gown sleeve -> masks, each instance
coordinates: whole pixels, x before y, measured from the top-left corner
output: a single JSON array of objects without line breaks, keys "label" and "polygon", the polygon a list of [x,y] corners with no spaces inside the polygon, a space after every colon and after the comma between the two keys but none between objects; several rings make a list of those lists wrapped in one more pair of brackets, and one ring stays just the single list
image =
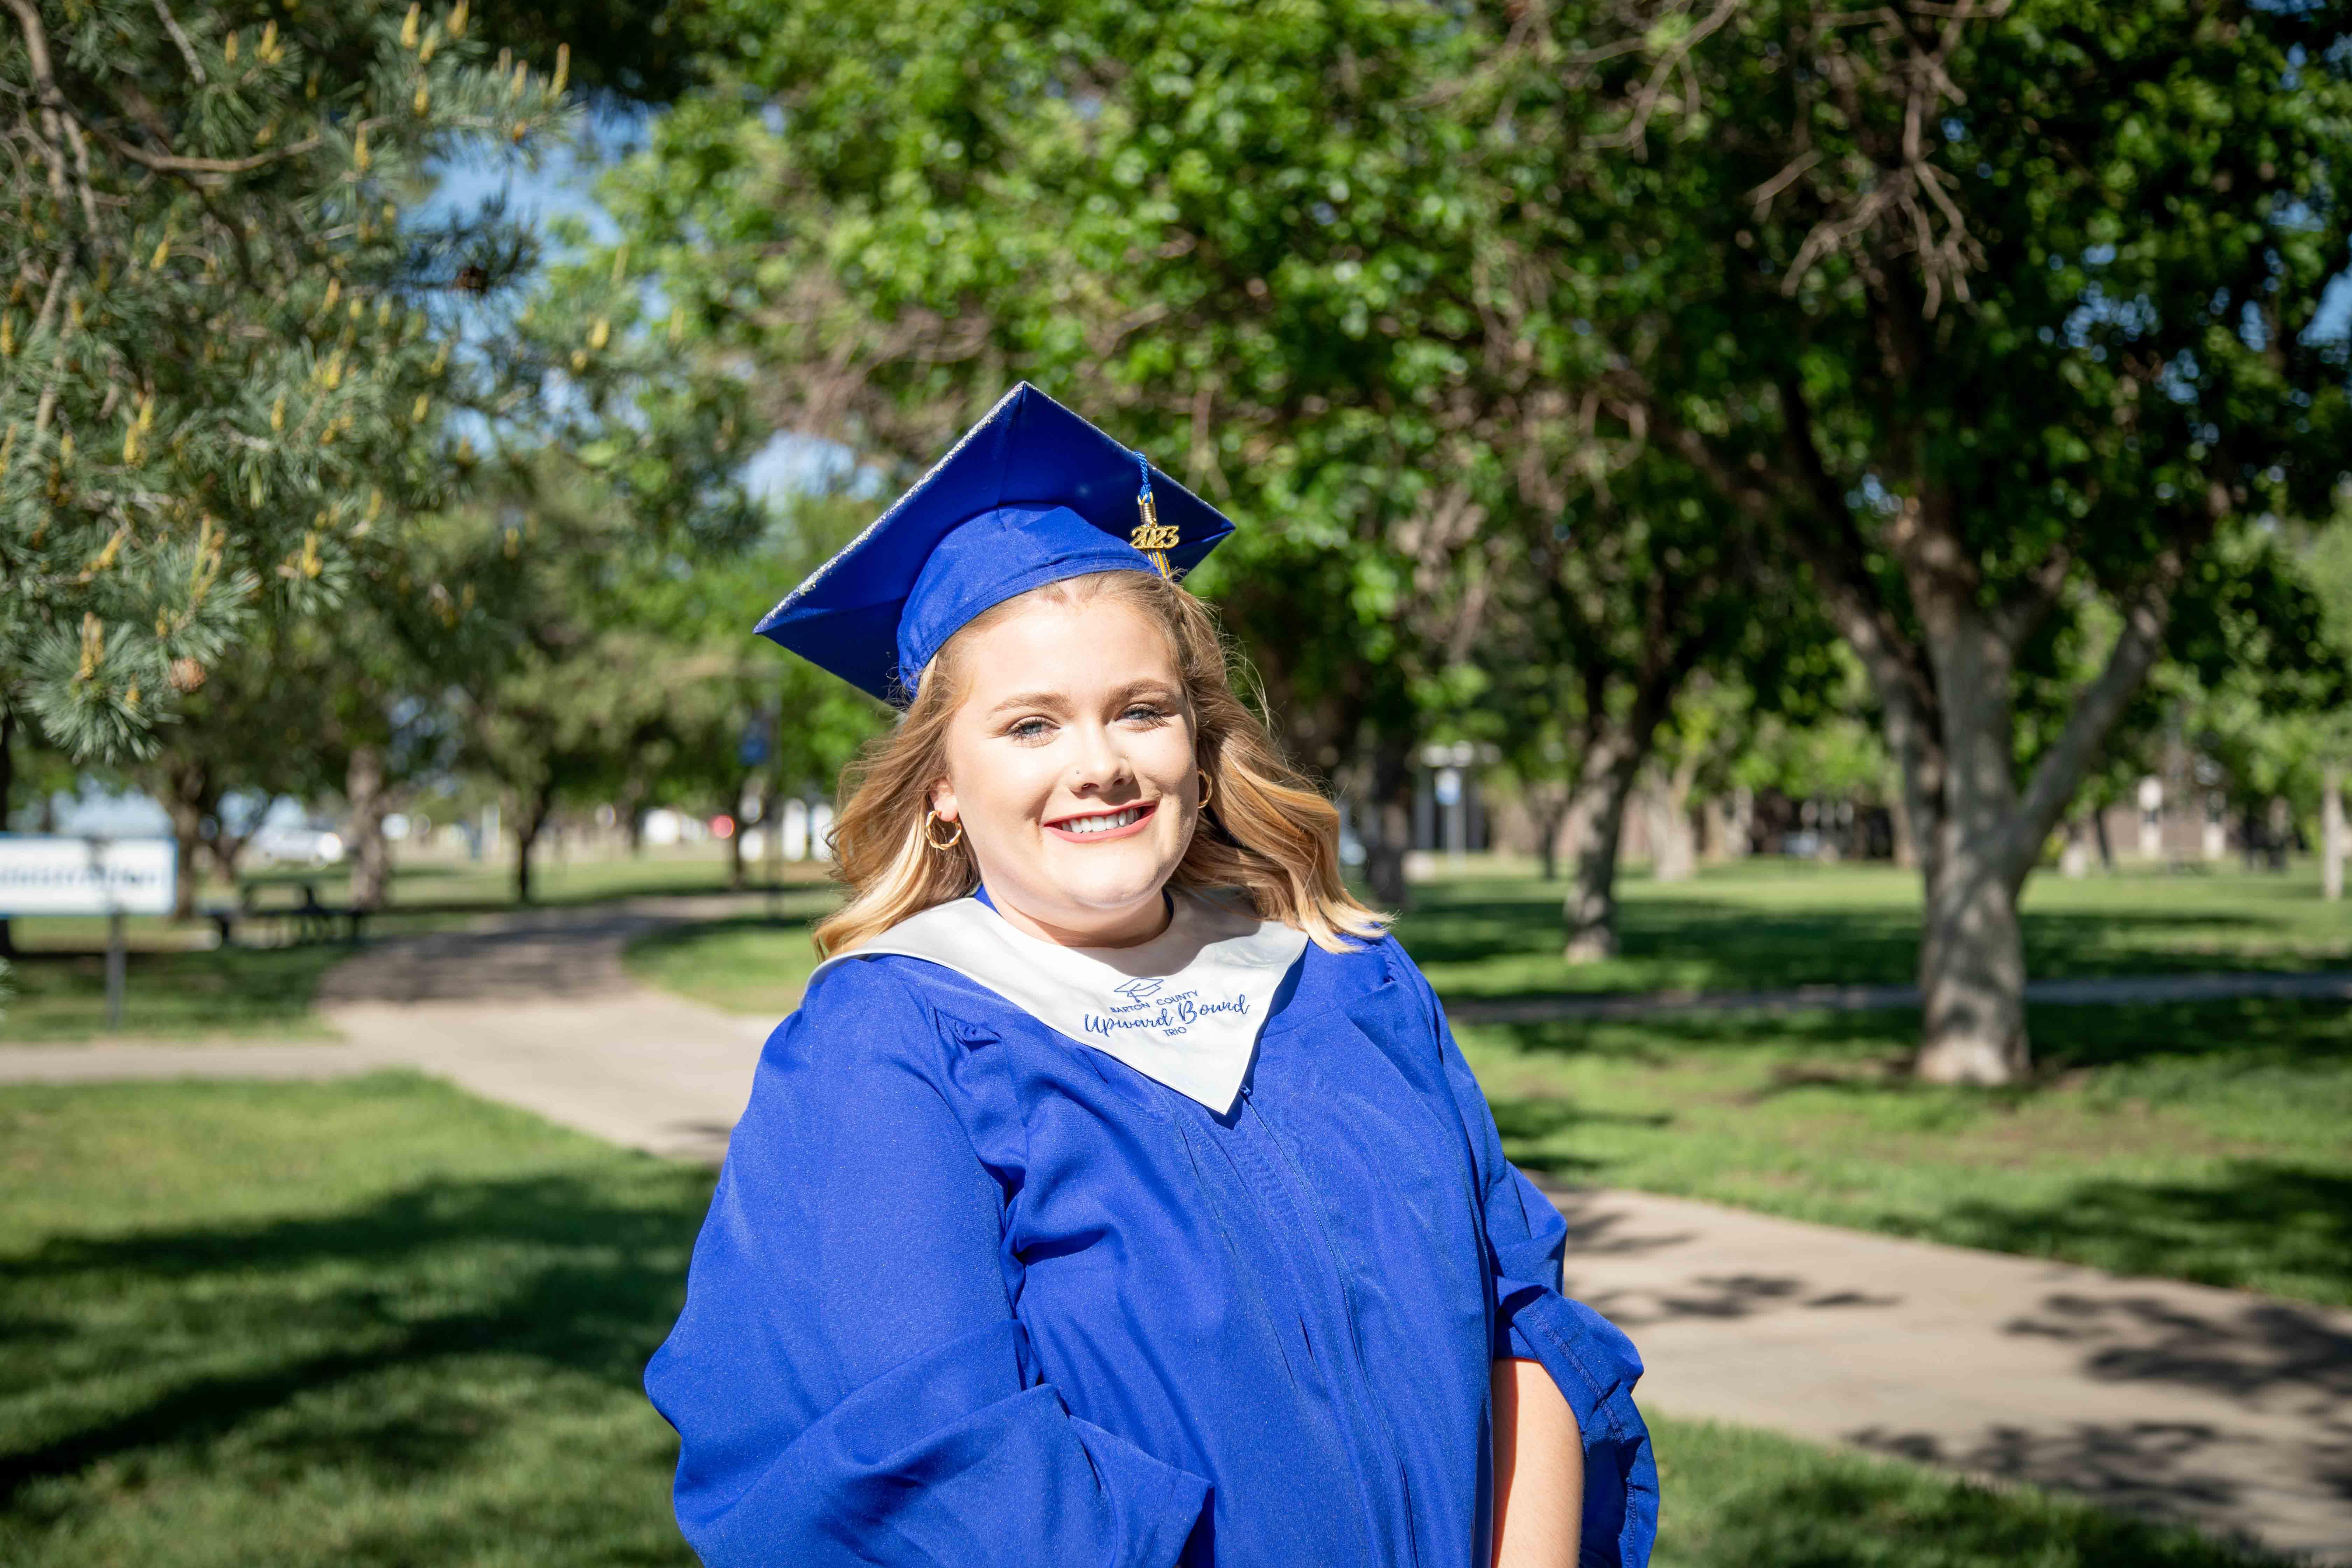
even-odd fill
[{"label": "gown sleeve", "polygon": [[646,1391],[682,1438],[674,1497],[679,1526],[708,1568],[780,1563],[989,1568],[1044,1563],[1097,1568],[1165,1568],[1176,1561],[1203,1509],[1209,1483],[1069,1413],[1054,1387],[1039,1380],[999,1268],[1001,1193],[941,1091],[945,1047],[930,1011],[884,964],[856,962],[829,972],[768,1042],[695,1250],[682,1316],[646,1372]]},{"label": "gown sleeve", "polygon": [[1493,1358],[1533,1360],[1542,1364],[1571,1406],[1582,1437],[1585,1478],[1580,1568],[1640,1568],[1648,1563],[1656,1532],[1659,1501],[1658,1478],[1647,1428],[1631,1396],[1643,1366],[1629,1338],[1599,1313],[1562,1294],[1562,1259],[1568,1226],[1556,1207],[1505,1155],[1491,1111],[1426,981],[1413,969],[1412,977],[1434,1021],[1446,1073],[1471,1141],[1478,1176],[1496,1310]]}]

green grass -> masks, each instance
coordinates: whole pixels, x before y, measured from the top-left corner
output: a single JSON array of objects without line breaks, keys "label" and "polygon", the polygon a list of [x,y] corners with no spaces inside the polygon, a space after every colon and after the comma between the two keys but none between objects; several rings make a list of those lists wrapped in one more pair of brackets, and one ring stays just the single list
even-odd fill
[{"label": "green grass", "polygon": [[[352,950],[333,943],[301,947],[127,952],[122,1036],[164,1039],[320,1039],[333,1036],[310,1008],[320,977]],[[68,1042],[106,1035],[104,962],[101,953],[23,954],[9,964],[9,994],[0,1014],[0,1044]]]},{"label": "green grass", "polygon": [[808,976],[818,962],[810,939],[814,920],[745,916],[664,929],[633,941],[625,953],[626,967],[642,982],[684,994],[724,1011],[778,1019],[796,1007]]},{"label": "green grass", "polygon": [[1833,1453],[1773,1434],[1654,1416],[1650,1419],[1661,1471],[1663,1523],[1654,1561],[1657,1568],[2218,1568],[2277,1563],[2273,1558],[2229,1547],[2183,1528],[2158,1528],[2038,1489],[1982,1487],[1951,1479],[1907,1463]]},{"label": "green grass", "polygon": [[[1997,1092],[1920,1086],[1904,1069],[1918,1027],[1916,1013],[1706,1016],[1462,1029],[1515,1160],[1565,1179],[1675,1194],[1826,1223],[2246,1289],[2338,1305],[2352,1298],[2352,1016],[2340,1004],[2245,1000],[2189,1005],[2032,1008],[2029,1021],[2039,1068],[2032,1084]],[[1679,884],[1628,883],[1620,960],[1577,969],[1558,959],[1557,886],[1510,877],[1466,878],[1427,888],[1400,933],[1444,995],[1458,998],[1597,990],[1766,989],[1807,983],[1902,982],[1916,956],[1917,879],[1889,868],[1748,864]],[[2315,878],[2226,872],[2068,879],[2042,873],[2029,887],[2025,921],[2030,968],[2041,975],[2352,967],[2352,910],[2320,900]]]},{"label": "green grass", "polygon": [[2263,1291],[2322,1303],[2352,1305],[2352,1016],[2339,1004],[2244,1001],[2193,1006],[2035,1009],[2031,1024],[2053,1074],[2022,1090],[1988,1091],[1917,1085],[1901,1070],[1916,1015],[1817,1015],[1463,1028],[1459,1033],[1515,1161],[1564,1180],[1680,1194],[1819,1222]]},{"label": "green grass", "polygon": [[[179,1568],[690,1566],[667,1512],[675,1440],[638,1392],[639,1369],[675,1316],[688,1249],[710,1189],[709,1173],[618,1151],[411,1075],[321,1084],[162,1084],[0,1089],[0,1561],[17,1568]],[[1675,1568],[2222,1568],[2250,1561],[2184,1532],[2149,1528],[2032,1491],[1987,1491],[1906,1464],[1826,1451],[1777,1437],[1661,1418],[1654,1424],[1669,1500],[1658,1562]]]},{"label": "green grass", "polygon": [[673,1316],[709,1174],[615,1150],[415,1077],[327,1085],[153,1085],[0,1091],[0,1271],[10,1280],[0,1318],[0,1560],[19,1568],[72,1564],[688,1564],[666,1510],[673,1438],[636,1387],[641,1366]]},{"label": "green grass", "polygon": [[[1560,958],[1562,884],[1512,875],[1462,877],[1416,889],[1416,904],[1398,931],[1443,995],[1493,996],[1620,991],[1775,989],[1810,984],[1906,984],[1916,976],[1921,887],[1916,874],[1885,867],[1823,867],[1774,860],[1739,863],[1675,884],[1635,877],[1621,880],[1621,957],[1576,966]],[[2285,971],[2352,967],[2352,903],[2326,904],[2314,870],[2304,867],[2287,874],[2129,872],[2073,879],[2041,871],[2027,885],[2022,913],[2029,972],[2038,977],[2236,970]]]}]

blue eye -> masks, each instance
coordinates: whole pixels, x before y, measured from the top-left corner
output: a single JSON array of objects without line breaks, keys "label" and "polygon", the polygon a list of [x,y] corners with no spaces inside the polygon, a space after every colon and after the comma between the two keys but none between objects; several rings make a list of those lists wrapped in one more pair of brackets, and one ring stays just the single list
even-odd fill
[{"label": "blue eye", "polygon": [[1006,734],[1016,741],[1036,741],[1044,739],[1050,732],[1051,725],[1046,720],[1033,717],[1020,721],[1007,730]]}]

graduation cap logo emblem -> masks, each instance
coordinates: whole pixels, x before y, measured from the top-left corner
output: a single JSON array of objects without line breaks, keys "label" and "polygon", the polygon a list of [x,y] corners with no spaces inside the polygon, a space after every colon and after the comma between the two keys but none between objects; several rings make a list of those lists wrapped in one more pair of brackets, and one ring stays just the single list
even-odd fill
[{"label": "graduation cap logo emblem", "polygon": [[1114,994],[1123,995],[1137,1003],[1140,1003],[1160,990],[1165,983],[1162,978],[1139,977],[1113,988]]}]

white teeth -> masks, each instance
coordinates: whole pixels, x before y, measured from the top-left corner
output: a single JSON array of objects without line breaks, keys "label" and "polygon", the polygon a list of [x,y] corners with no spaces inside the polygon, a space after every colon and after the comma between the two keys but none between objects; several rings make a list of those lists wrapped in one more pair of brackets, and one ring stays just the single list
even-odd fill
[{"label": "white teeth", "polygon": [[1127,808],[1116,813],[1068,820],[1055,825],[1065,832],[1083,835],[1108,831],[1126,826],[1139,819],[1142,813],[1139,805]]}]

